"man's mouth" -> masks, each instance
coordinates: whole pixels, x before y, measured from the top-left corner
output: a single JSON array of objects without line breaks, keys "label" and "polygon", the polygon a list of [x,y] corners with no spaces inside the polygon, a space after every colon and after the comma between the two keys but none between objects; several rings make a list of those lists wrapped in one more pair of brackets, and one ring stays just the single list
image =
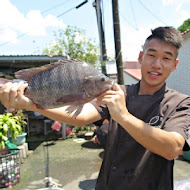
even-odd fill
[{"label": "man's mouth", "polygon": [[152,78],[156,78],[160,76],[162,74],[158,72],[148,72],[149,76]]},{"label": "man's mouth", "polygon": [[161,75],[160,73],[156,72],[150,72],[148,73],[154,76],[158,76]]}]

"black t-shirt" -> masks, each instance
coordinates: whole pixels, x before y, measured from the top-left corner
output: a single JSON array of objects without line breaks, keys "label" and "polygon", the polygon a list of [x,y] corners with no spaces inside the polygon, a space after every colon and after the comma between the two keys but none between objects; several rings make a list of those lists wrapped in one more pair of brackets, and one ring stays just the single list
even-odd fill
[{"label": "black t-shirt", "polygon": [[[101,113],[102,119],[109,118],[109,129],[104,159],[102,165],[96,186],[96,190],[173,190],[173,167],[174,161],[167,160],[162,157],[151,152],[142,146],[134,139],[119,125],[111,119],[107,108],[101,108],[103,109]],[[154,126],[167,131],[174,131],[179,133],[186,139],[186,143],[184,148],[189,149],[190,139],[190,98],[187,96],[166,87],[165,85],[153,95],[138,95],[139,83],[138,84],[127,87],[126,105],[128,109],[128,111],[136,117],[151,125],[150,127]]]}]

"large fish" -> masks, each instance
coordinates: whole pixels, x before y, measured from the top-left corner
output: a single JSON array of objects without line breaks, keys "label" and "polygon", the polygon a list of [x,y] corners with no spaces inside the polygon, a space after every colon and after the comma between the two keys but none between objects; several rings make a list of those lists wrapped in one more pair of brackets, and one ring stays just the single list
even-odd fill
[{"label": "large fish", "polygon": [[[113,81],[101,73],[91,65],[85,62],[77,60],[63,60],[51,64],[40,67],[25,69],[19,71],[14,74],[17,79],[21,79],[28,82],[28,87],[25,91],[25,95],[33,101],[37,106],[37,107],[42,109],[49,108],[53,108],[60,107],[64,105],[70,105],[67,111],[70,113],[75,111],[74,118],[78,115],[82,109],[81,105],[91,101],[99,95],[107,90],[111,89],[113,85]],[[4,83],[7,82],[6,79],[0,79],[0,83]]]}]

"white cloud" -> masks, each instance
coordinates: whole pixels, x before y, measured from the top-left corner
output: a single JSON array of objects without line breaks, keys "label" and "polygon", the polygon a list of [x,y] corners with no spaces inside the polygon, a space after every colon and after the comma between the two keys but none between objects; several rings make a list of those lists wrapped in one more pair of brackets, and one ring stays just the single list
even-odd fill
[{"label": "white cloud", "polygon": [[0,28],[5,29],[3,28],[13,27],[20,22],[23,22],[24,18],[24,15],[19,12],[17,8],[13,5],[11,4],[9,0],[1,0],[0,5]]},{"label": "white cloud", "polygon": [[48,15],[44,17],[41,14],[39,10],[32,10],[34,11],[29,11],[29,12],[26,17],[25,24],[23,27],[23,30],[31,35],[46,35],[46,31],[47,27],[60,27],[64,28],[65,26],[65,24],[57,19],[56,17],[52,15]]},{"label": "white cloud", "polygon": [[186,0],[182,0],[181,2],[180,0],[180,4],[178,1],[176,9],[176,14],[177,14],[179,15],[177,21],[178,26],[183,24],[183,22],[189,18],[190,18],[190,14],[189,10],[186,6],[185,3],[189,1]]},{"label": "white cloud", "polygon": [[[126,25],[122,24],[121,27],[121,39],[122,53],[122,57],[123,61],[127,61],[125,60],[132,61],[137,61],[138,59],[139,52],[142,50],[142,47],[146,39],[151,33],[151,29],[153,29],[159,26],[160,25],[152,24],[145,27],[139,27],[138,30],[135,30]],[[110,40],[110,42],[106,44],[107,52],[108,57],[115,58],[115,49],[114,42],[111,42]]]},{"label": "white cloud", "polygon": [[180,1],[177,0],[164,0],[162,1],[163,5],[163,6],[167,6],[175,4],[175,3]]},{"label": "white cloud", "polygon": [[189,17],[190,19],[190,12],[183,10],[182,9],[179,13],[180,16],[178,17],[177,22],[178,26],[182,25],[184,21],[188,19]]},{"label": "white cloud", "polygon": [[9,42],[13,43],[13,44],[17,43],[18,39],[17,41],[17,36],[16,32],[12,31],[14,30],[7,29],[6,30],[0,31],[0,42],[4,43]]},{"label": "white cloud", "polygon": [[139,27],[138,30],[133,30],[127,26],[120,28],[123,30],[121,31],[122,37],[122,48],[123,60],[133,61],[138,59],[139,52],[142,50],[142,46],[144,43],[146,39],[151,33],[151,29],[153,29],[158,26],[154,25],[148,25],[150,26],[143,27]]},{"label": "white cloud", "polygon": [[[19,40],[17,40],[18,36],[25,33],[29,36],[34,35],[38,36],[42,36],[47,35],[47,28],[52,27],[59,27],[64,28],[65,24],[60,20],[54,16],[52,15],[43,16],[39,10],[30,10],[26,16],[20,12],[19,11],[13,4],[11,4],[10,0],[1,0],[0,3],[0,30],[1,34],[5,37],[1,38],[3,37],[0,38],[0,42],[8,41],[12,40],[10,41],[14,43]],[[6,31],[8,30],[9,32]],[[6,35],[4,34],[7,33]]]},{"label": "white cloud", "polygon": [[189,5],[189,0],[179,0],[181,1],[175,0],[162,0],[163,7],[164,5],[166,9],[171,9],[175,10],[173,11],[175,15],[174,16],[175,18],[173,19],[176,19],[176,23],[175,24],[177,27],[183,24],[183,22],[189,18],[190,18]]},{"label": "white cloud", "polygon": [[[142,49],[142,45],[143,45],[145,40],[150,34],[150,29],[151,27],[145,27],[146,28],[139,27],[139,29],[137,30],[132,29],[129,27],[125,25],[121,25],[121,39],[122,57],[123,61],[127,61],[125,60],[132,61],[136,61],[138,58],[139,53]],[[115,49],[114,42],[110,42],[106,44],[107,49],[107,53],[109,57],[115,58]],[[153,28],[155,28],[156,27],[152,27]]]}]

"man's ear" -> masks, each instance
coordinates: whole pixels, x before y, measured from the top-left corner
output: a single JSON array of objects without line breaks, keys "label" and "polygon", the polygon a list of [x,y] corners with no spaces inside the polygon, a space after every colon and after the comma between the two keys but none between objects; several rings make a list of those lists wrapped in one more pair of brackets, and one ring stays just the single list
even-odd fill
[{"label": "man's ear", "polygon": [[177,66],[179,62],[179,59],[176,59],[174,63],[174,68],[173,66],[172,73],[175,69],[176,71]]},{"label": "man's ear", "polygon": [[139,54],[138,60],[141,65],[142,60],[143,52],[143,51],[140,51]]}]

